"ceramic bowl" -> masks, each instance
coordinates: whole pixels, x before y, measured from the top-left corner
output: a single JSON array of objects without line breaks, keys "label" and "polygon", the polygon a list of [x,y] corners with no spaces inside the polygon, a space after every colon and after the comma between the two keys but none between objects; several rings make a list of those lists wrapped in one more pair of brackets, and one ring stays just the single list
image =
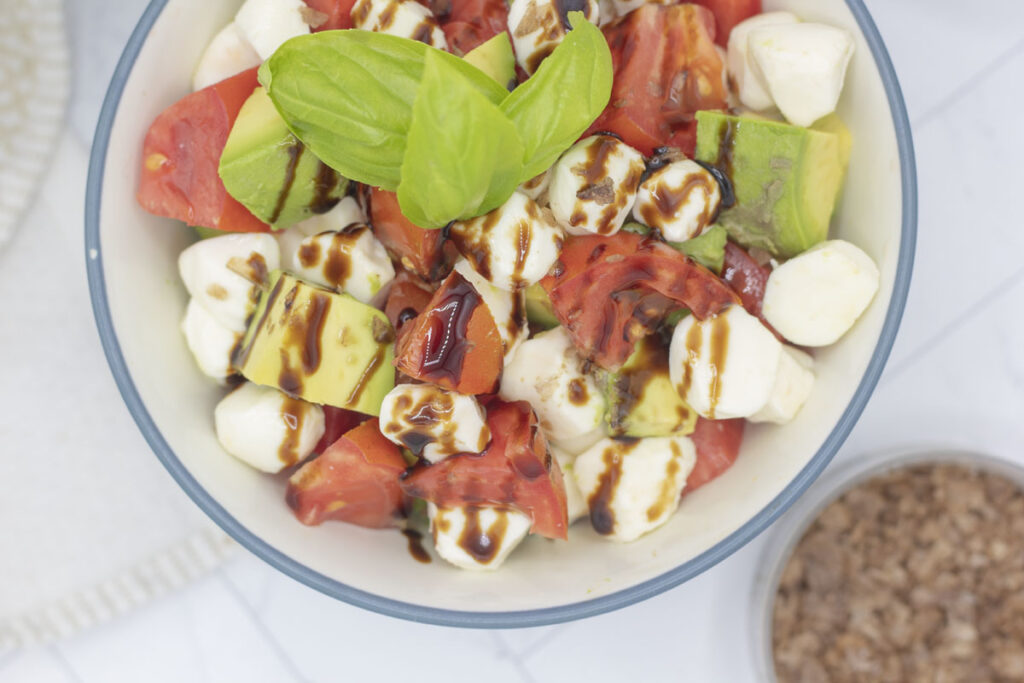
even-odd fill
[{"label": "ceramic bowl", "polygon": [[876,384],[894,340],[909,286],[916,227],[916,187],[910,130],[897,80],[881,39],[861,0],[765,0],[765,9],[788,9],[807,19],[849,28],[856,36],[856,47],[839,112],[853,133],[855,142],[847,181],[832,234],[856,243],[875,259],[881,271],[881,290],[856,327],[839,343],[817,354],[817,382],[812,396],[796,420],[786,426],[750,428],[737,463],[723,477],[689,496],[668,525],[630,545],[611,544],[583,524],[571,529],[569,544],[531,538],[496,573],[461,572],[438,560],[425,566],[411,559],[400,534],[367,530],[335,522],[311,529],[298,524],[283,501],[284,479],[258,473],[222,452],[214,434],[212,413],[223,392],[199,374],[177,328],[187,300],[176,271],[176,256],[192,239],[190,230],[142,211],[134,201],[143,135],[158,113],[188,92],[192,70],[207,41],[230,19],[240,0],[153,0],[133,33],[113,77],[99,121],[91,160],[86,209],[87,266],[95,315],[107,358],[128,407],[158,458],[197,505],[244,546],[285,573],[329,595],[378,612],[424,622],[477,627],[515,627],[560,622],[606,612],[650,597],[704,572],[761,532],[812,483],[847,437]]}]

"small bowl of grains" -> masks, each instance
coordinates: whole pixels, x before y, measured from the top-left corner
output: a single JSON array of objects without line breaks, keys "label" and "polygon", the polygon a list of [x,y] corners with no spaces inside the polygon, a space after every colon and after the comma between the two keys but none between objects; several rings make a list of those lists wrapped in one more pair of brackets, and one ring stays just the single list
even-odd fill
[{"label": "small bowl of grains", "polygon": [[762,680],[789,683],[885,681],[1024,681],[1024,467],[994,457],[963,451],[929,450],[885,454],[839,470],[786,515],[766,553],[754,593],[754,646]]}]

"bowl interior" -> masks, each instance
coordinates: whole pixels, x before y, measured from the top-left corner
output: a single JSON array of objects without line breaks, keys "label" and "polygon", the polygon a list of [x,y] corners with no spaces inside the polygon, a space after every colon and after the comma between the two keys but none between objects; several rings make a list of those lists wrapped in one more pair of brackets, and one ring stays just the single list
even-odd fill
[{"label": "bowl interior", "polygon": [[904,116],[898,95],[892,110],[881,72],[853,13],[843,0],[765,0],[766,9],[790,9],[805,18],[848,28],[858,39],[839,112],[855,136],[849,175],[831,233],[858,244],[878,262],[882,275],[881,290],[860,322],[840,343],[817,354],[817,381],[812,397],[794,422],[783,427],[750,428],[738,463],[723,477],[687,498],[668,525],[630,545],[607,543],[582,522],[571,530],[569,544],[530,538],[497,573],[480,574],[457,571],[439,560],[424,566],[410,558],[403,536],[334,523],[311,529],[296,522],[283,499],[284,478],[259,474],[222,452],[213,433],[212,412],[223,392],[198,373],[177,328],[187,299],[176,272],[177,255],[191,240],[191,231],[176,223],[145,214],[134,201],[142,139],[153,118],[188,91],[192,68],[210,37],[230,19],[240,0],[154,0],[126,51],[101,118],[91,172],[87,227],[91,282],[97,319],[113,370],[140,428],[173,475],[210,515],[249,548],[296,577],[328,593],[377,610],[421,620],[448,623],[512,626],[568,619],[624,605],[668,588],[712,565],[762,529],[825,465],[855,422],[887,355],[906,293],[914,221],[904,222],[903,180],[894,119]]}]

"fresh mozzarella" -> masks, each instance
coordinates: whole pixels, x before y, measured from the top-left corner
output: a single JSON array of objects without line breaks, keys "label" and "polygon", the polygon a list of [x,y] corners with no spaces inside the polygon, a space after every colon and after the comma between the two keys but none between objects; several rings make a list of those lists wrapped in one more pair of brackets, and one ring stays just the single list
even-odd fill
[{"label": "fresh mozzarella", "polygon": [[451,392],[430,384],[399,384],[383,398],[380,415],[380,431],[386,438],[399,445],[406,447],[429,462],[435,463],[457,453],[481,453],[490,442],[491,434],[485,422],[484,413],[475,397]]},{"label": "fresh mozzarella", "polygon": [[294,272],[300,267],[297,258],[299,245],[306,238],[324,232],[341,231],[353,224],[367,222],[367,218],[354,197],[346,196],[326,213],[313,215],[285,230],[275,232],[274,235],[280,245],[281,268],[288,272]]},{"label": "fresh mozzarella", "polygon": [[428,8],[413,0],[358,0],[352,8],[351,17],[355,28],[377,32],[420,41],[440,49],[447,49],[447,41],[436,18]]},{"label": "fresh mozzarella", "polygon": [[542,205],[546,205],[547,192],[550,184],[551,170],[549,169],[534,177],[522,183],[517,190]]},{"label": "fresh mozzarella", "polygon": [[308,12],[307,5],[301,0],[246,0],[235,16],[235,22],[239,30],[262,60],[266,60],[286,41],[296,36],[308,34],[310,30],[305,18]]},{"label": "fresh mozzarella", "polygon": [[325,431],[324,411],[317,405],[291,398],[274,388],[245,383],[229,394],[216,406],[214,415],[217,438],[228,453],[255,468],[270,473],[276,473],[309,457]]},{"label": "fresh mozzarella", "polygon": [[532,525],[532,519],[526,514],[512,509],[489,507],[458,507],[442,508],[428,502],[427,509],[436,550],[441,557],[452,564],[464,569],[477,570],[493,570],[498,568],[513,550],[527,535]]},{"label": "fresh mozzarella", "polygon": [[511,358],[520,345],[529,335],[529,330],[525,306],[525,291],[521,289],[514,291],[498,288],[477,273],[465,259],[461,259],[454,265],[454,270],[464,277],[474,288],[491,314],[497,326],[504,350],[504,356],[506,363]]},{"label": "fresh mozzarella", "polygon": [[626,542],[634,540],[664,524],[677,508],[688,477],[696,462],[695,446],[687,436],[673,436],[625,440],[603,439],[578,457],[574,464],[574,475],[583,497],[588,501],[590,518],[595,530],[613,540]]},{"label": "fresh mozzarella", "polygon": [[331,289],[347,293],[364,303],[370,304],[383,287],[390,283],[395,277],[394,267],[385,249],[377,240],[368,226],[356,224],[343,231],[321,233],[305,238],[290,259],[298,264],[294,273],[304,279]]},{"label": "fresh mozzarella", "polygon": [[552,169],[549,191],[549,206],[555,218],[566,231],[576,235],[591,234],[610,235],[618,232],[633,206],[645,167],[643,156],[636,150],[610,135],[595,135],[582,140],[566,151]]},{"label": "fresh mozzarella", "polygon": [[849,31],[813,22],[773,25],[752,30],[748,38],[748,48],[756,71],[760,74],[775,104],[790,123],[801,126],[809,126],[819,119],[835,111],[844,83],[846,70],[854,50],[853,38]]},{"label": "fresh mozzarella", "polygon": [[773,270],[767,281],[762,310],[764,317],[783,337],[797,345],[815,347],[833,344],[848,331],[868,306],[879,287],[879,271],[870,257],[856,246],[841,240],[832,240],[821,243],[784,263]]},{"label": "fresh mozzarella", "polygon": [[774,103],[760,75],[754,67],[748,46],[748,39],[752,30],[775,25],[794,24],[800,21],[797,16],[789,12],[778,11],[758,14],[736,25],[729,34],[726,64],[728,74],[735,85],[740,102],[745,106],[757,111],[771,108]]},{"label": "fresh mozzarella", "polygon": [[787,423],[795,417],[810,395],[814,383],[813,360],[809,355],[797,349],[784,345],[775,382],[768,402],[759,411],[748,418],[751,422],[770,422],[780,424]]},{"label": "fresh mozzarella", "polygon": [[721,203],[721,192],[719,184],[713,175],[698,163],[687,159],[671,162],[650,175],[640,186],[633,213],[645,224],[658,230],[667,241],[681,242],[699,236],[715,219]]},{"label": "fresh mozzarella", "polygon": [[233,331],[244,332],[259,296],[260,278],[280,266],[279,247],[273,236],[263,233],[240,233],[220,236],[199,241],[184,250],[179,257],[179,272],[186,288],[198,304],[204,307],[220,324]]},{"label": "fresh mozzarella", "polygon": [[759,320],[748,313],[739,305],[734,305],[717,315],[701,321],[691,315],[684,318],[676,327],[670,344],[669,363],[671,380],[687,403],[700,415],[709,419],[721,419],[747,417],[756,413],[768,403],[775,385],[783,346]]},{"label": "fresh mozzarella", "polygon": [[540,280],[557,260],[565,237],[547,209],[543,209],[527,196],[515,191],[505,204],[486,215],[453,224],[450,233],[454,242],[476,271],[497,287],[508,290],[523,288]]},{"label": "fresh mozzarella", "polygon": [[548,439],[571,453],[578,453],[603,436],[604,397],[594,379],[583,371],[584,362],[572,344],[564,328],[557,327],[521,344],[511,361],[504,368],[501,380],[500,396],[509,401],[527,400],[533,408]]},{"label": "fresh mozzarella", "polygon": [[210,42],[199,61],[193,76],[193,90],[199,90],[260,64],[261,60],[253,47],[243,35],[236,24],[232,22],[219,32]]},{"label": "fresh mozzarella", "polygon": [[[511,0],[507,22],[517,60],[520,66],[529,74],[534,73],[541,63],[565,37],[566,31],[560,3],[555,0]],[[598,0],[586,0],[580,9],[588,20],[595,24],[599,23]]]},{"label": "fresh mozzarella", "polygon": [[187,345],[200,369],[204,374],[221,382],[234,373],[232,365],[232,353],[243,335],[224,326],[192,298],[189,302],[181,326]]},{"label": "fresh mozzarella", "polygon": [[587,502],[584,498],[575,479],[574,470],[575,457],[559,447],[550,444],[548,448],[556,460],[562,473],[563,480],[566,494],[568,515],[568,524],[572,524],[580,519],[586,517],[589,513]]}]

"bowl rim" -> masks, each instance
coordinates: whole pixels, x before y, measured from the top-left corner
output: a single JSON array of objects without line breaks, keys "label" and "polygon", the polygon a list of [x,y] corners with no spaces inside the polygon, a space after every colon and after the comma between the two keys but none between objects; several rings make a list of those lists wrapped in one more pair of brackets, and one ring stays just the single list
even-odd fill
[{"label": "bowl rim", "polygon": [[98,120],[90,157],[85,205],[85,256],[92,307],[103,349],[119,390],[135,422],[159,460],[183,490],[218,526],[251,552],[290,577],[329,596],[374,612],[421,623],[469,628],[515,628],[547,625],[596,616],[646,600],[701,574],[755,538],[799,498],[817,478],[847,438],[873,392],[890,353],[905,307],[911,278],[917,227],[917,188],[915,158],[910,125],[902,93],[889,54],[863,0],[845,0],[869,47],[884,86],[893,121],[900,161],[902,202],[901,234],[893,292],[877,344],[852,399],[818,451],[779,495],[737,530],[696,557],[660,575],[605,596],[559,606],[517,611],[475,612],[432,607],[395,600],[346,585],[308,567],[270,545],[239,522],[200,485],[170,448],[142,401],[120,349],[107,300],[99,228],[106,157],[113,125],[126,82],[147,36],[169,0],[151,0],[128,40],[113,74]]}]

